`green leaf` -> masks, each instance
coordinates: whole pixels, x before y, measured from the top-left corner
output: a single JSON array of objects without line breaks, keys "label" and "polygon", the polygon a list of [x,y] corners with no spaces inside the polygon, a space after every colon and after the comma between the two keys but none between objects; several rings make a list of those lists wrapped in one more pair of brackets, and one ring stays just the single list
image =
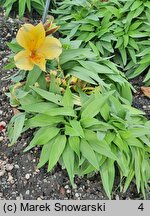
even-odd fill
[{"label": "green leaf", "polygon": [[72,93],[68,85],[65,91],[64,95],[61,102],[64,107],[68,107],[73,108],[74,104],[73,103],[73,98]]},{"label": "green leaf", "polygon": [[18,0],[8,0],[4,2],[3,7],[6,8],[7,8],[10,3],[12,7],[13,3],[14,3]]},{"label": "green leaf", "polygon": [[31,0],[26,0],[28,11],[31,12]]},{"label": "green leaf", "polygon": [[62,135],[59,135],[55,140],[52,145],[49,157],[48,172],[51,171],[58,161],[64,150],[66,145],[66,136]]},{"label": "green leaf", "polygon": [[130,128],[130,132],[134,135],[132,136],[138,137],[146,135],[150,135],[150,131],[148,127],[147,129],[146,125],[145,127],[141,125],[141,126],[133,128]]},{"label": "green leaf", "polygon": [[123,193],[125,193],[129,186],[133,178],[135,173],[133,169],[134,168],[131,168],[125,182],[123,190]]},{"label": "green leaf", "polygon": [[27,91],[31,88],[29,87],[33,85],[36,83],[42,72],[42,71],[39,67],[35,66],[34,65],[33,71],[32,69],[29,73],[28,71],[28,74],[25,86],[25,90]]},{"label": "green leaf", "polygon": [[57,124],[63,121],[64,120],[63,116],[51,116],[43,114],[39,114],[27,120],[25,125],[30,128],[36,127],[40,127],[49,126],[55,124]]},{"label": "green leaf", "polygon": [[99,165],[95,154],[92,148],[89,144],[85,139],[81,139],[80,148],[80,150],[82,154],[90,163],[91,164],[98,170],[99,170]]},{"label": "green leaf", "polygon": [[91,49],[85,48],[77,48],[79,49],[74,49],[64,50],[61,56],[60,57],[60,64],[63,65],[63,64],[72,60],[83,59],[88,58],[92,58],[96,56],[89,50]]},{"label": "green leaf", "polygon": [[24,113],[20,113],[16,115],[14,119],[15,119],[13,123],[13,126],[9,126],[12,127],[13,130],[11,131],[13,131],[11,136],[10,138],[11,142],[9,146],[12,146],[17,140],[22,132],[25,120],[25,115]]},{"label": "green leaf", "polygon": [[142,5],[142,1],[137,0],[132,4],[131,11],[132,11],[138,8]]},{"label": "green leaf", "polygon": [[23,104],[21,108],[27,112],[36,113],[41,113],[45,114],[49,113],[49,110],[53,108],[56,108],[57,106],[58,105],[48,102],[38,102],[40,103],[36,103],[24,105]]},{"label": "green leaf", "polygon": [[69,176],[72,186],[74,185],[74,158],[75,160],[74,156],[74,152],[68,143],[67,144],[62,156],[63,156],[63,160]]},{"label": "green leaf", "polygon": [[126,108],[127,108],[127,109],[130,113],[132,115],[145,115],[145,113],[144,112],[133,107],[125,104],[121,105]]},{"label": "green leaf", "polygon": [[80,158],[80,138],[77,136],[73,136],[68,138],[69,144],[73,151],[77,154],[78,158]]},{"label": "green leaf", "polygon": [[127,177],[129,172],[129,166],[128,161],[124,153],[123,153],[117,149],[116,149],[114,153],[117,157],[118,158],[117,161],[118,164],[120,168],[119,169],[121,174],[122,172],[123,176]]},{"label": "green leaf", "polygon": [[144,64],[149,63],[150,65],[150,54],[149,54],[145,56],[144,57],[139,63],[140,64]]},{"label": "green leaf", "polygon": [[[144,146],[140,140],[136,138],[132,137],[131,137],[127,139],[126,138],[126,142],[127,142],[129,146],[133,146],[144,149]],[[131,133],[132,133],[132,132],[131,131]]]},{"label": "green leaf", "polygon": [[[16,67],[14,62],[10,62],[3,67],[4,70],[8,70],[12,69]],[[19,79],[19,81],[20,81],[20,80]]]},{"label": "green leaf", "polygon": [[134,39],[132,38],[130,38],[129,41],[130,46],[134,48],[134,49],[138,51],[139,49],[138,45]]},{"label": "green leaf", "polygon": [[44,145],[42,148],[42,149],[39,162],[37,166],[37,168],[41,168],[43,166],[48,162],[51,149],[51,147],[53,143],[55,140],[55,138],[52,139],[52,140],[47,143],[49,144]]},{"label": "green leaf", "polygon": [[98,137],[96,133],[90,130],[85,130],[85,135],[86,139],[90,145],[93,150],[98,153],[105,156],[110,158],[114,160],[117,160],[117,158],[111,150],[109,146],[106,142],[105,140],[98,140]]},{"label": "green leaf", "polygon": [[15,39],[14,38],[11,42],[7,42],[7,45],[12,51],[16,53],[22,50],[22,47],[17,43]]},{"label": "green leaf", "polygon": [[68,116],[76,117],[76,113],[75,110],[71,109],[73,108],[65,107],[60,107],[51,109],[47,112],[46,113],[46,114],[52,116],[57,116],[61,115]]},{"label": "green leaf", "polygon": [[124,43],[124,48],[126,48],[128,44],[129,40],[129,36],[127,35],[123,35]]},{"label": "green leaf", "polygon": [[140,192],[140,188],[141,178],[141,161],[142,163],[141,158],[139,150],[140,149],[134,148],[133,151],[134,149],[133,153],[135,164],[135,171],[136,183],[138,194]]},{"label": "green leaf", "polygon": [[31,149],[37,145],[44,145],[46,144],[59,133],[60,129],[55,127],[51,127],[47,126],[48,127],[43,127],[39,129],[36,133],[34,137],[31,141],[29,145],[24,149],[24,153],[25,152]]},{"label": "green leaf", "polygon": [[102,164],[102,166],[100,168],[100,173],[103,185],[106,193],[109,199],[111,199],[111,195],[112,189],[114,182],[115,173],[114,162],[112,160],[108,159]]},{"label": "green leaf", "polygon": [[119,48],[120,53],[123,61],[124,67],[126,65],[127,61],[127,56],[126,49],[122,48]]},{"label": "green leaf", "polygon": [[136,55],[136,54],[134,50],[135,49],[128,48],[128,50],[130,54],[130,56],[135,64],[137,64]]},{"label": "green leaf", "polygon": [[[78,68],[74,67],[76,68],[72,68],[74,69],[70,71],[69,74],[78,78],[88,83],[90,83],[96,85],[96,83],[89,75],[90,74],[91,75],[90,71],[85,70],[84,68],[80,67],[80,70],[77,69],[79,69],[79,65]],[[88,74],[87,73],[88,71]]]},{"label": "green leaf", "polygon": [[144,82],[148,82],[146,81],[150,80],[150,68],[144,79]]},{"label": "green leaf", "polygon": [[26,7],[26,0],[19,0],[19,17],[22,17],[24,14]]},{"label": "green leaf", "polygon": [[86,137],[84,136],[84,132],[81,125],[79,121],[75,120],[70,120],[70,124],[75,131],[77,131],[77,132],[81,138],[82,138]]},{"label": "green leaf", "polygon": [[87,61],[80,60],[79,63],[85,68],[89,70],[94,72],[96,75],[96,73],[99,74],[114,74],[114,71],[108,67],[104,65],[96,63],[97,62]]},{"label": "green leaf", "polygon": [[90,40],[89,43],[89,45],[97,57],[98,55],[99,57],[99,52],[98,48],[94,45],[94,42],[93,44]]},{"label": "green leaf", "polygon": [[88,116],[90,118],[91,118],[95,116],[99,113],[101,108],[105,103],[106,101],[109,97],[109,96],[113,94],[113,91],[112,91],[110,92],[109,92],[105,94],[102,94],[104,95],[98,94],[98,95],[94,97],[96,98],[84,108],[81,113],[81,118],[86,118]]},{"label": "green leaf", "polygon": [[42,89],[35,87],[32,86],[31,88],[38,94],[45,99],[54,103],[60,105],[60,101],[62,100],[62,96],[57,94],[52,93]]},{"label": "green leaf", "polygon": [[[106,85],[98,75],[98,73],[100,70],[102,74],[102,72],[101,68],[103,67],[103,71],[105,70],[107,74],[107,70],[111,71],[110,70],[110,69],[95,63],[98,69],[98,71],[94,70],[96,69],[92,67],[92,62],[94,65],[94,62],[86,61],[88,62],[84,61],[79,61],[80,65],[81,63],[83,67],[79,66],[77,66],[73,68],[74,74],[75,76],[75,71],[77,74],[77,72],[81,74],[82,74],[83,77],[87,77],[86,76],[92,79],[93,80],[95,80],[90,83],[93,83],[95,81],[99,83],[104,86]],[[86,81],[85,78],[82,78],[82,79]],[[72,72],[71,73],[72,75]]]},{"label": "green leaf", "polygon": [[61,90],[59,86],[58,82],[55,76],[53,75],[51,75],[50,78],[50,86],[49,91],[56,94],[61,94]]},{"label": "green leaf", "polygon": [[86,117],[88,118],[83,118],[80,120],[81,124],[84,128],[89,128],[90,127],[91,128],[93,126],[100,126],[98,127],[102,130],[100,131],[107,131],[109,129],[114,129],[114,127],[110,125],[95,118],[90,118]]},{"label": "green leaf", "polygon": [[149,63],[145,63],[140,65],[134,70],[134,72],[127,77],[131,79],[141,74],[149,65]]},{"label": "green leaf", "polygon": [[123,98],[127,99],[130,103],[131,105],[132,103],[133,98],[131,88],[128,83],[124,83],[120,88],[120,93]]},{"label": "green leaf", "polygon": [[118,38],[115,48],[120,48],[122,46],[123,42],[124,42],[123,37],[118,37]]}]

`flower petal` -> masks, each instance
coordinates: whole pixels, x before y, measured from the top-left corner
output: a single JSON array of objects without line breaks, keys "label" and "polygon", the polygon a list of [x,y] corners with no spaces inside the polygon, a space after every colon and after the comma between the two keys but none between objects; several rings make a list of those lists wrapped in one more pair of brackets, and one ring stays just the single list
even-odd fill
[{"label": "flower petal", "polygon": [[39,25],[34,26],[30,24],[24,24],[20,29],[17,34],[16,39],[19,44],[24,48],[28,50],[33,51],[39,48],[44,41],[45,37],[45,31],[43,26],[42,23],[37,24]]},{"label": "flower petal", "polygon": [[35,26],[33,34],[34,34],[35,44],[34,49],[37,50],[43,43],[44,42],[46,33],[44,27],[42,23],[39,23],[39,24]]},{"label": "flower petal", "polygon": [[31,60],[30,57],[30,53],[31,55],[30,51],[24,50],[22,51],[21,51],[14,56],[15,63],[16,67],[20,68],[18,69],[27,70],[32,70],[34,66],[34,64]]},{"label": "flower petal", "polygon": [[31,57],[31,61],[39,67],[42,71],[46,71],[46,67],[45,64],[46,66],[46,61],[43,55],[37,54],[35,54],[35,55]]},{"label": "flower petal", "polygon": [[49,60],[56,58],[60,57],[59,56],[62,52],[62,46],[59,40],[53,37],[46,37],[44,42],[37,51],[37,53],[42,54],[45,58],[46,59],[51,59]]},{"label": "flower petal", "polygon": [[16,37],[17,42],[24,48],[30,50],[30,44],[33,39],[33,37],[31,33],[33,30],[34,32],[34,26],[30,24],[24,24],[19,30]]}]

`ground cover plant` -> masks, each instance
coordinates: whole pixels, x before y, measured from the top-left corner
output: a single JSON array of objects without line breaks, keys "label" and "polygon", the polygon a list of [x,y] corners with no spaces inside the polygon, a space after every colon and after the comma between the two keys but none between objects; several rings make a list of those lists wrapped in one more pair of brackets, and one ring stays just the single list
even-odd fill
[{"label": "ground cover plant", "polygon": [[[14,63],[19,70],[12,78],[13,83],[10,87],[10,93],[7,94],[10,100],[12,106],[17,108],[17,113],[12,118],[8,126],[8,134],[10,141],[10,146],[14,145],[19,137],[23,132],[33,129],[35,130],[33,138],[23,152],[29,151],[37,145],[41,151],[38,167],[39,168],[47,164],[47,170],[51,171],[58,162],[61,166],[67,170],[72,186],[74,185],[74,175],[82,176],[99,172],[108,198],[111,198],[115,176],[118,171],[120,178],[120,190],[126,191],[132,180],[135,178],[138,193],[142,192],[145,198],[150,176],[150,163],[149,159],[150,147],[150,122],[144,117],[144,113],[132,107],[130,104],[132,100],[130,95],[127,81],[111,62],[106,59],[98,62],[93,52],[88,48],[81,48],[78,40],[71,41],[59,40],[53,37],[52,34],[58,27],[50,20],[44,24],[40,23],[35,26],[28,24],[23,25],[17,34],[16,40],[8,44],[14,53],[11,57],[12,62],[6,67],[12,67]],[[123,88],[120,92],[121,84],[123,82]]]},{"label": "ground cover plant", "polygon": [[52,12],[58,16],[57,20],[60,26],[60,31],[63,36],[70,39],[76,39],[81,41],[81,47],[91,47],[97,56],[97,58],[109,58],[125,73],[128,78],[134,78],[142,73],[146,74],[145,75],[144,81],[147,86],[150,82],[150,73],[149,69],[150,59],[150,47],[149,49],[150,41],[150,32],[149,28],[150,18],[150,2],[147,0],[143,1],[137,0],[126,1],[120,0],[115,1],[113,0],[106,1],[92,0],[75,1],[69,0],[65,0],[60,3],[58,9]]}]

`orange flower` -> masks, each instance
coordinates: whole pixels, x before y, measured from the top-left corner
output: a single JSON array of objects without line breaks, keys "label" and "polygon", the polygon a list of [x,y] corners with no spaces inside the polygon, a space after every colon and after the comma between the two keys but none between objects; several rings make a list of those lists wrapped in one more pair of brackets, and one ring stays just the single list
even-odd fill
[{"label": "orange flower", "polygon": [[24,24],[20,29],[17,34],[16,39],[18,43],[19,44],[25,49],[16,54],[14,58],[16,66],[17,67],[23,70],[32,70],[35,64],[36,65],[42,70],[45,71],[46,69],[46,59],[50,59],[51,60],[55,58],[58,58],[62,51],[62,49],[61,44],[59,40],[53,37],[46,37],[46,34],[43,26],[42,23],[37,24],[39,25],[34,26],[31,24]]}]

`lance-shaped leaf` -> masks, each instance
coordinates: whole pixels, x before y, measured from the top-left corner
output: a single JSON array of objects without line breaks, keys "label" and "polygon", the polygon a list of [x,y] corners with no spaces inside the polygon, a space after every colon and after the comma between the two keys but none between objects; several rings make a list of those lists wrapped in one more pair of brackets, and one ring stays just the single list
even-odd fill
[{"label": "lance-shaped leaf", "polygon": [[111,95],[115,92],[114,91],[110,91],[110,92],[103,94],[104,95],[100,94],[96,95],[94,99],[82,110],[81,117],[84,118],[88,117],[91,118],[95,116],[99,113],[101,108],[105,103],[106,101],[109,97]]},{"label": "lance-shaped leaf", "polygon": [[96,155],[93,150],[91,146],[89,144],[85,139],[82,139],[80,145],[80,150],[82,154],[90,163],[91,164],[92,164],[98,171],[99,167],[98,161]]},{"label": "lance-shaped leaf", "polygon": [[60,129],[55,127],[51,127],[47,126],[48,127],[43,127],[39,129],[36,133],[34,137],[31,141],[29,145],[30,146],[28,146],[24,149],[24,153],[25,152],[29,150],[35,146],[38,145],[42,145],[46,144],[59,133]]},{"label": "lance-shaped leaf", "polygon": [[49,157],[48,171],[51,171],[58,161],[64,150],[66,145],[66,136],[62,135],[59,135],[55,140],[52,145]]},{"label": "lance-shaped leaf", "polygon": [[72,186],[74,183],[74,179],[73,181],[74,177],[74,158],[75,160],[74,156],[74,152],[70,146],[68,142],[66,146],[66,147],[63,153],[63,160],[69,176]]}]

